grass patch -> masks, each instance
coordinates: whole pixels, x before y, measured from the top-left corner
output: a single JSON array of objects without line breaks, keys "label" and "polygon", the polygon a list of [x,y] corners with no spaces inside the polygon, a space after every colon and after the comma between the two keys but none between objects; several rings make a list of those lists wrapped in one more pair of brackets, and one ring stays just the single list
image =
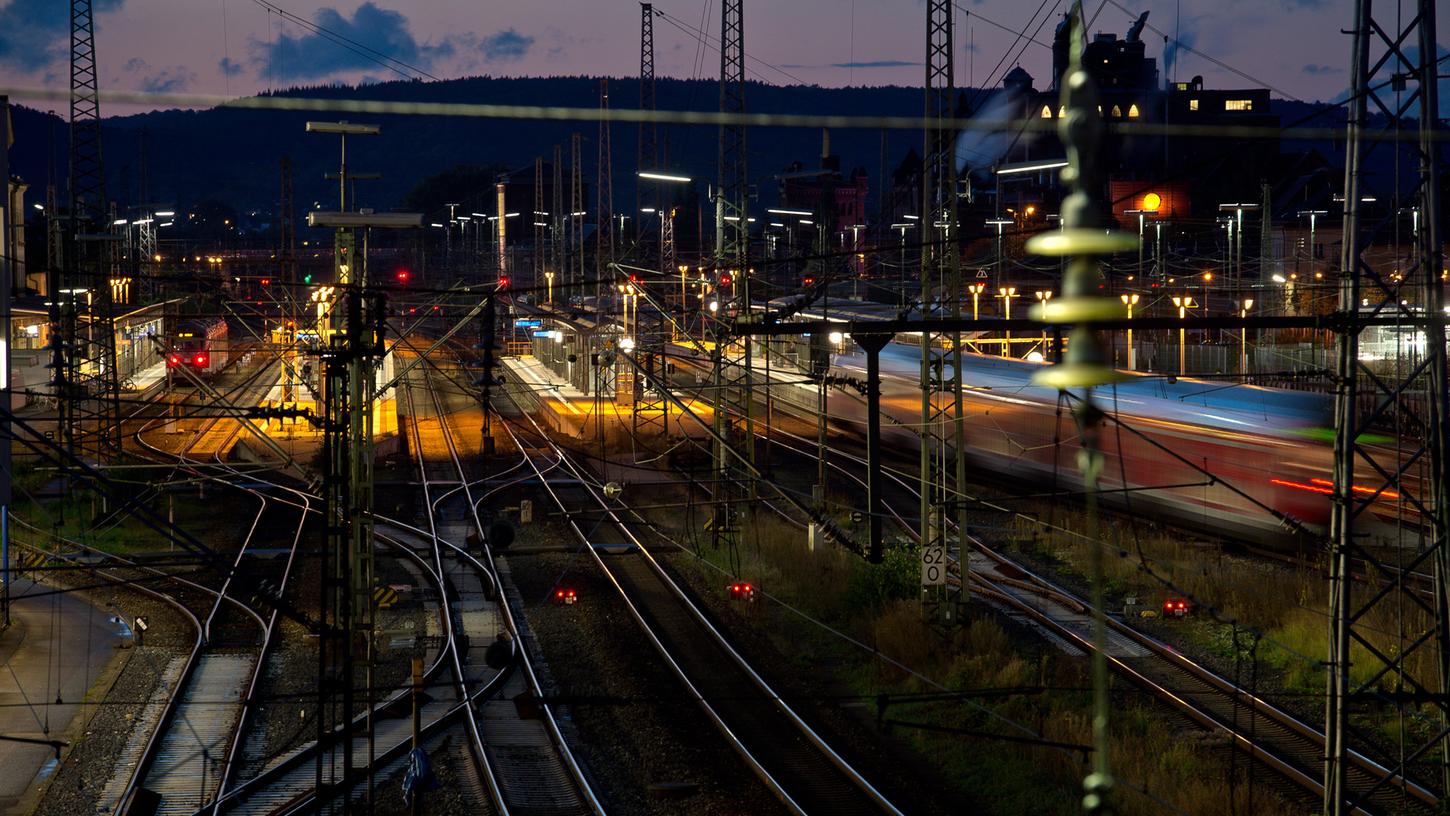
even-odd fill
[{"label": "grass patch", "polygon": [[[1091,744],[1090,695],[1086,660],[1062,654],[1030,637],[1013,636],[993,614],[975,608],[967,624],[942,634],[922,621],[918,599],[919,567],[914,547],[895,547],[878,566],[833,546],[808,551],[805,532],[771,515],[760,513],[742,523],[744,538],[736,552],[699,546],[697,556],[731,575],[746,578],[781,600],[868,645],[861,649],[776,607],[716,604],[717,611],[735,626],[750,628],[811,676],[862,700],[890,700],[879,712],[895,737],[909,742],[964,799],[979,802],[993,814],[1077,813],[1085,766],[1081,752],[1015,741],[1035,734],[1044,740],[1078,746]],[[1186,725],[1144,700],[1137,691],[1123,686],[1115,694],[1111,761],[1121,784],[1115,797],[1118,813],[1148,815],[1177,809],[1196,814],[1297,813],[1262,785],[1249,785],[1247,762],[1230,763],[1227,744]],[[706,589],[721,582],[720,574],[688,559],[693,566],[692,580]],[[879,658],[887,657],[941,683],[958,696],[943,698],[938,687]],[[1130,569],[1115,574],[1125,591],[1135,591]],[[692,540],[680,515],[677,541]]]}]

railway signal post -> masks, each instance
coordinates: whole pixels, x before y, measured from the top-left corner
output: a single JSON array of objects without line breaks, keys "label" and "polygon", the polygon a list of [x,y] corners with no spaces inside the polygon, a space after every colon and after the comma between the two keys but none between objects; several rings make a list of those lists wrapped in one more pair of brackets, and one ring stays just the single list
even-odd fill
[{"label": "railway signal post", "polygon": [[[315,784],[324,803],[339,796],[344,813],[351,807],[353,714],[355,707],[355,673],[360,667],[366,674],[365,686],[371,704],[374,601],[373,531],[371,518],[374,482],[373,413],[377,363],[385,353],[386,296],[367,289],[366,257],[357,259],[356,270],[339,260],[336,287],[342,302],[331,310],[331,325],[323,351],[324,481],[326,543],[321,572],[323,635],[319,650],[319,707],[317,721],[319,744],[330,744],[337,726],[342,750],[341,774],[324,769],[325,752],[318,753]],[[308,215],[308,225],[340,230],[422,227],[419,213],[386,213],[314,212]],[[373,753],[371,717],[368,721],[369,754]]]}]

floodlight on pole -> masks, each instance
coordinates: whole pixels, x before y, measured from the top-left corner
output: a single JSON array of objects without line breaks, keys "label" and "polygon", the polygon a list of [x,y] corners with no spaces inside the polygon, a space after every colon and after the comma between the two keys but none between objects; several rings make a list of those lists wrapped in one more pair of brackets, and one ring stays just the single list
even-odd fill
[{"label": "floodlight on pole", "polygon": [[1069,164],[1066,159],[1012,163],[999,165],[994,171],[998,176],[1037,172],[1058,169],[1065,167]]},{"label": "floodlight on pole", "polygon": [[[417,228],[423,225],[421,213],[367,213],[314,211],[307,214],[307,222],[309,227],[340,228],[371,228],[396,229]],[[440,227],[444,225],[435,223],[430,226]]]},{"label": "floodlight on pole", "polygon": [[647,171],[638,171],[637,178],[659,181],[677,183],[689,183],[693,180],[691,177],[678,175]]},{"label": "floodlight on pole", "polygon": [[376,135],[380,133],[380,126],[372,124],[341,122],[324,122],[308,121],[305,126],[305,132],[312,133],[323,133],[349,135]]}]

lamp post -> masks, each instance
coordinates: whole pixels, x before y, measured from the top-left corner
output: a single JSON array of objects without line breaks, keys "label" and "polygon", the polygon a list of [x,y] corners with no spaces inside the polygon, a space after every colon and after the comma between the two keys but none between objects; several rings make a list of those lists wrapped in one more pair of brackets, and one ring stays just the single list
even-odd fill
[{"label": "lamp post", "polygon": [[1158,209],[1152,209],[1142,208],[1124,211],[1129,215],[1136,215],[1138,219],[1138,248],[1137,275],[1140,280],[1143,276],[1144,254],[1145,217],[1149,214],[1157,215]]},{"label": "lamp post", "polygon": [[1316,233],[1317,217],[1321,215],[1328,215],[1328,211],[1324,210],[1303,210],[1296,212],[1299,217],[1308,216],[1310,225],[1310,229],[1308,251],[1308,257],[1310,272],[1314,271],[1314,262],[1316,258]]},{"label": "lamp post", "polygon": [[[1190,295],[1174,296],[1170,299],[1178,310],[1178,316],[1181,322],[1186,319],[1187,310],[1193,308],[1197,305]],[[1181,377],[1186,371],[1186,328],[1180,322],[1179,337],[1179,361],[1178,372]]]},{"label": "lamp post", "polygon": [[1262,205],[1254,203],[1236,202],[1232,203],[1219,204],[1219,211],[1223,212],[1232,213],[1230,246],[1235,259],[1232,274],[1230,278],[1230,287],[1236,289],[1238,282],[1242,280],[1243,268],[1243,215],[1246,210],[1259,210]]},{"label": "lamp post", "polygon": [[[1048,301],[1053,297],[1053,290],[1037,290],[1034,294],[1042,309],[1045,309]],[[1046,325],[1044,325],[1042,335],[1042,355],[1045,362],[1047,360],[1049,348],[1049,340]]]},{"label": "lamp post", "polygon": [[[968,285],[968,290],[972,297],[972,314],[974,322],[979,319],[979,300],[980,296],[985,290],[986,286],[985,282],[978,281]],[[974,351],[979,351],[974,341],[972,344]]]},{"label": "lamp post", "polygon": [[552,270],[546,270],[544,274],[546,279],[546,301],[549,305],[553,306],[553,283],[555,272]]},{"label": "lamp post", "polygon": [[1004,261],[1003,236],[1003,227],[1016,223],[1010,219],[994,218],[986,221],[987,226],[996,226],[995,247],[996,253],[995,270],[996,274],[993,282],[1000,286]]},{"label": "lamp post", "polygon": [[[999,288],[998,296],[1004,300],[1005,319],[1011,321],[1011,304],[1012,300],[1017,294],[1016,287],[1005,286]],[[1011,335],[1010,331],[1005,331],[1003,343],[1003,356],[1011,356],[1010,346],[1011,340]]]},{"label": "lamp post", "polygon": [[904,308],[907,302],[906,289],[906,253],[905,234],[906,230],[913,228],[917,225],[915,223],[893,223],[890,228],[898,230],[900,239],[899,293],[899,305]]},{"label": "lamp post", "polygon": [[[1130,323],[1127,333],[1127,366],[1130,371],[1135,371],[1135,351],[1133,339],[1133,331]],[[1140,300],[1140,295],[1136,293],[1126,293],[1120,295],[1120,299],[1127,306],[1127,320],[1132,321],[1134,307]]]},{"label": "lamp post", "polygon": [[1250,298],[1246,298],[1241,301],[1240,317],[1245,320],[1245,324],[1241,325],[1241,374],[1246,376],[1249,372],[1247,348],[1247,330],[1246,320],[1247,314],[1254,304],[1254,299]]}]

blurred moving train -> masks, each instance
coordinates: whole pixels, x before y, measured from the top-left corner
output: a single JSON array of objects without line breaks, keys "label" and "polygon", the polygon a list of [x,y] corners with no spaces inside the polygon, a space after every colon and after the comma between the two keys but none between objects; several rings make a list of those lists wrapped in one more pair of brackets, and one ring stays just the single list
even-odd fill
[{"label": "blurred moving train", "polygon": [[169,369],[185,368],[204,377],[209,377],[224,368],[228,359],[229,333],[227,322],[219,317],[178,320],[168,344],[166,362]]},{"label": "blurred moving train", "polygon": [[[1095,400],[1109,418],[1099,439],[1106,462],[1098,483],[1105,501],[1132,512],[1156,515],[1171,523],[1270,546],[1288,546],[1326,531],[1331,513],[1333,398],[1329,395],[1241,384],[1128,373],[1128,381],[1096,389]],[[1044,494],[1080,491],[1084,484],[1077,463],[1079,433],[1073,411],[1083,395],[1030,384],[1031,378],[1044,364],[989,355],[965,354],[963,365],[966,452],[971,482],[986,483],[1010,481]],[[920,451],[920,347],[904,335],[881,351],[883,442],[895,451]],[[788,363],[773,370],[771,393],[775,408],[814,423],[819,389]],[[1400,493],[1373,489],[1384,481],[1361,463],[1353,490],[1368,506],[1364,521],[1376,517],[1393,525],[1404,519]],[[831,388],[826,402],[831,423],[864,434],[865,397],[848,389]],[[861,353],[830,354],[829,376],[865,383],[866,360]],[[693,368],[700,384],[709,378],[710,362],[700,348],[680,343],[670,351],[682,367]],[[755,402],[764,402],[764,366],[756,366]],[[834,309],[832,317],[880,318]],[[1413,491],[1418,480],[1409,472],[1405,479]],[[1375,444],[1368,436],[1360,444]]]},{"label": "blurred moving train", "polygon": [[[1109,417],[1100,438],[1105,465],[1098,483],[1107,502],[1135,512],[1151,513],[1174,523],[1265,544],[1283,545],[1328,527],[1332,472],[1331,448],[1322,441],[1333,424],[1333,399],[1326,395],[1245,385],[1135,375],[1126,382],[1097,389],[1093,397]],[[1029,485],[1045,493],[1080,491],[1084,485],[1077,464],[1079,432],[1073,412],[1082,395],[1030,384],[1041,363],[968,353],[963,364],[965,427],[969,479],[980,483],[1007,482]],[[919,346],[901,342],[888,344],[881,353],[882,393],[882,438],[889,449],[919,451],[921,415]],[[783,372],[771,390],[777,408],[814,420],[818,387],[790,372]],[[864,396],[835,387],[827,398],[829,421],[861,433],[866,421]],[[838,353],[831,358],[830,375],[865,382],[865,356]]]}]

